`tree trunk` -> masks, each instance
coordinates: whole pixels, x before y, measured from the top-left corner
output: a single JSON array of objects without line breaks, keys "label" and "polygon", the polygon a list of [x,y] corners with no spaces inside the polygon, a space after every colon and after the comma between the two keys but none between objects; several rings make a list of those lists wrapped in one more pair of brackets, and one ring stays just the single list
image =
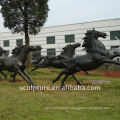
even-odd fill
[{"label": "tree trunk", "polygon": [[[29,68],[31,68],[31,62],[30,51],[27,56],[27,61],[26,61],[28,69]],[[25,33],[25,45],[28,46],[29,46],[29,41],[30,41],[28,33]]]},{"label": "tree trunk", "polygon": [[[30,42],[28,31],[28,15],[27,11],[28,7],[27,2],[24,2],[24,12],[25,10],[24,15],[24,25],[25,39],[25,45],[28,46],[29,46],[29,40]],[[30,68],[31,66],[31,62],[30,53],[28,53],[27,59],[26,64],[27,62],[27,67]]]}]

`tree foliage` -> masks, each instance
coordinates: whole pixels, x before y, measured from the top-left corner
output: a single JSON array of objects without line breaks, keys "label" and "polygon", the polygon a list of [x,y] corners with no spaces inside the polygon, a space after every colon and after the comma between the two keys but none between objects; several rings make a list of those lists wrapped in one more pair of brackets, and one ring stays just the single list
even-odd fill
[{"label": "tree foliage", "polygon": [[[40,32],[42,26],[43,26],[47,19],[48,15],[49,8],[48,7],[48,0],[0,0],[0,5],[2,6],[1,11],[2,15],[4,19],[4,26],[7,27],[15,33],[24,32],[25,34],[25,43],[28,47],[29,45],[29,35],[35,35],[39,33],[37,32]],[[28,54],[28,58],[27,61],[29,68],[30,66],[30,54]]]},{"label": "tree foliage", "polygon": [[48,9],[49,11],[48,4],[48,0],[0,0],[0,5],[2,6],[1,11],[2,14],[4,19],[4,26],[9,28],[10,29],[15,33],[23,32],[27,32],[26,31],[27,28],[28,34],[32,34],[36,35],[39,31],[40,32],[41,27],[45,24],[43,23],[45,23],[48,16]]}]

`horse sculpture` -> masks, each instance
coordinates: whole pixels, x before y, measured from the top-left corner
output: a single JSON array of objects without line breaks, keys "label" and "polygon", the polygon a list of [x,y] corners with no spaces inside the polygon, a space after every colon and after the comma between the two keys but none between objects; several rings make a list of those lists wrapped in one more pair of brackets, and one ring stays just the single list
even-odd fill
[{"label": "horse sculpture", "polygon": [[42,67],[44,67],[42,68],[48,67],[63,68],[64,66],[63,62],[64,60],[68,60],[69,58],[73,57],[74,53],[75,53],[75,49],[78,47],[80,47],[80,45],[81,44],[77,43],[72,45],[70,44],[68,45],[61,49],[63,49],[63,50],[60,55],[56,56],[44,56],[46,57],[42,56],[38,63],[40,64],[36,64],[34,69],[31,71],[33,71]]},{"label": "horse sculpture", "polygon": [[40,56],[39,58],[37,57],[35,62],[34,63],[36,68],[41,66],[42,64],[42,66],[51,67],[58,66],[58,64],[56,65],[54,64],[60,62],[60,60],[65,59],[67,59],[73,57],[73,56],[75,53],[75,49],[78,47],[80,47],[80,44],[78,43],[74,44],[71,45],[71,44],[66,45],[63,49],[62,47],[63,51],[59,54],[61,55],[55,56]]},{"label": "horse sculpture", "polygon": [[[72,58],[75,53],[75,50],[78,46],[79,48],[81,44],[77,43],[72,45],[70,44],[68,45],[61,49],[63,49],[63,50],[59,56],[55,56],[49,57],[48,56],[43,58],[42,60],[41,58],[41,62],[35,66],[35,68],[31,70],[33,71],[40,68],[52,67],[57,68],[65,68],[64,60],[65,61],[71,58]],[[76,77],[74,76],[76,75],[72,75],[72,76],[76,82],[80,85],[81,85],[80,81],[78,81]],[[89,73],[85,71],[87,75],[88,73],[89,75]]]},{"label": "horse sculpture", "polygon": [[65,64],[66,67],[65,67],[64,71],[60,72],[60,73],[57,78],[52,81],[54,83],[59,80],[61,76],[65,74],[65,76],[62,81],[61,86],[62,89],[64,87],[64,83],[68,77],[69,76],[76,73],[76,72],[83,71],[87,71],[95,69],[99,67],[105,63],[113,63],[119,65],[120,65],[120,62],[119,62],[112,60],[112,59],[111,55],[108,54],[106,49],[104,45],[101,41],[98,40],[99,37],[106,38],[107,34],[106,33],[95,31],[94,29],[92,30],[87,31],[86,36],[82,39],[84,39],[83,47],[84,46],[86,50],[86,54],[84,55],[82,55],[76,56],[66,61]]},{"label": "horse sculpture", "polygon": [[14,76],[13,76],[15,80],[16,75],[18,74],[31,86],[35,86],[28,74],[25,69],[26,67],[25,63],[27,58],[27,54],[31,51],[35,51],[39,49],[40,51],[41,47],[39,46],[24,46],[26,45],[20,47],[21,50],[18,56],[6,57],[8,56],[1,56],[0,59],[0,71],[6,70],[10,72],[14,72]]}]

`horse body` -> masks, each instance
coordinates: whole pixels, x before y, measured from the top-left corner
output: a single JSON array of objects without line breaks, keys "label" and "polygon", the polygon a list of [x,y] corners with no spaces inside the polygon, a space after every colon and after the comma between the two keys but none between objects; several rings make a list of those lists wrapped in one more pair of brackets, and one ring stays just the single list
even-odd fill
[{"label": "horse body", "polygon": [[[0,58],[0,62],[2,59],[2,64],[0,64],[0,69],[5,70],[9,70],[7,71],[14,72],[16,69],[16,67],[18,63],[18,59],[14,57],[11,57],[3,56],[1,57]],[[13,63],[14,63],[14,64],[13,65]]]},{"label": "horse body", "polygon": [[85,71],[87,71],[95,69],[102,65],[103,63],[98,62],[94,59],[97,54],[95,55],[96,54],[92,54],[88,53],[86,55],[76,56],[72,58],[73,60],[74,61],[75,61],[80,68],[80,70]]}]

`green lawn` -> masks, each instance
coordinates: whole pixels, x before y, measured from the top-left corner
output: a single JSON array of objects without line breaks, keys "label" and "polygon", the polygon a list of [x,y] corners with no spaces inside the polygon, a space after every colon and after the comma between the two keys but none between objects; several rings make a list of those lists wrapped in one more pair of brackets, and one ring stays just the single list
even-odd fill
[{"label": "green lawn", "polygon": [[[20,91],[18,87],[27,85],[27,83],[21,80],[23,79],[19,77],[17,77],[17,81],[18,80],[22,82],[18,82],[14,83],[9,81],[13,80],[11,78],[3,79],[0,83],[0,120],[120,120],[120,79],[114,78],[106,78],[98,76],[83,76],[77,75],[77,78],[83,82],[84,83],[88,83],[88,85],[90,84],[90,80],[104,80],[112,82],[109,84],[104,84],[100,85],[102,90],[98,91],[35,91],[37,92],[29,91]],[[52,69],[42,69],[31,73],[30,71],[29,74],[30,74],[32,79],[36,85],[45,86],[52,86],[52,81],[58,74],[57,72],[53,72]],[[76,85],[76,82],[70,77],[66,82],[65,84],[70,85]],[[99,108],[107,107],[110,109],[91,109],[97,107],[101,107]],[[60,79],[55,85],[60,85],[61,81]],[[55,108],[62,108],[60,109],[51,109],[53,108],[57,107]],[[81,108],[83,107],[85,109],[78,109],[76,108]],[[61,109],[63,108],[69,108],[67,109]],[[59,70],[53,70],[56,71],[61,71]]]}]

